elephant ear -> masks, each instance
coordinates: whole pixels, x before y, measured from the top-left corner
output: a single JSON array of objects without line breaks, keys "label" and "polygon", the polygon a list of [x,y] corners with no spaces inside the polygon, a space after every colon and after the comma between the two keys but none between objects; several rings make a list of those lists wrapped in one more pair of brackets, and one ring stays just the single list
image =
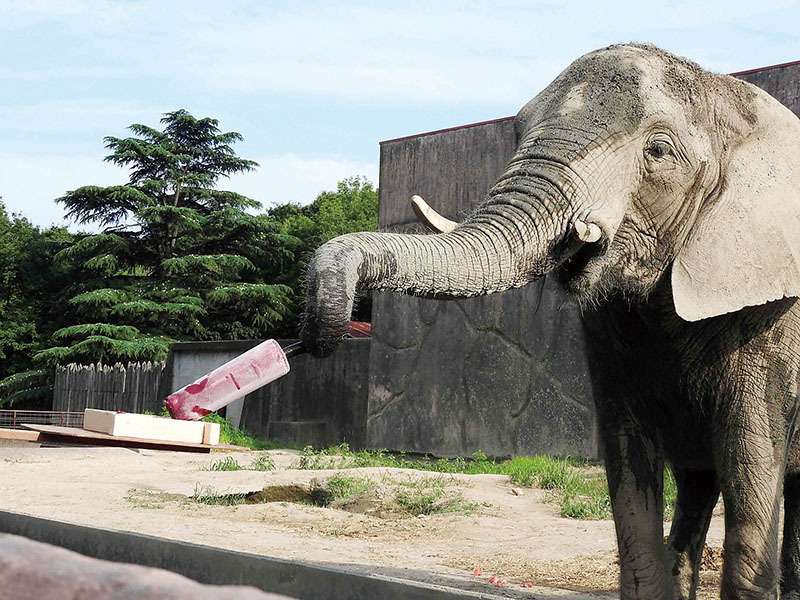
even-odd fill
[{"label": "elephant ear", "polygon": [[786,297],[800,297],[800,119],[760,89],[754,101],[757,119],[749,134],[729,150],[729,160],[722,166],[724,179],[721,191],[701,209],[691,233],[677,255],[672,270],[673,297],[677,314],[685,320],[694,321],[727,313]]}]

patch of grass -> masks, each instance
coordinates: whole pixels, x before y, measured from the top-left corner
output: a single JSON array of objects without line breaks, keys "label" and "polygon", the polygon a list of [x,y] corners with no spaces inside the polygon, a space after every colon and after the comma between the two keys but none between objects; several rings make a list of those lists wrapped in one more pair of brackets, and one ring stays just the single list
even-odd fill
[{"label": "patch of grass", "polygon": [[[581,519],[608,519],[612,517],[609,492],[605,476],[595,463],[581,458],[544,456],[518,457],[503,461],[497,461],[489,458],[481,451],[474,453],[472,458],[436,459],[426,456],[412,460],[404,454],[392,454],[384,450],[372,451],[351,451],[347,443],[323,449],[304,448],[301,454],[299,469],[337,469],[367,467],[394,467],[447,473],[484,474],[507,474],[513,483],[520,486],[541,488],[551,492],[550,499],[559,503],[562,516]],[[665,518],[673,517],[677,491],[673,475],[669,469],[665,469],[664,481]],[[421,509],[426,504],[435,505],[438,498],[415,498],[407,495],[400,502],[410,507],[415,507],[418,501]]]},{"label": "patch of grass", "polygon": [[602,474],[586,462],[570,458],[560,458],[545,456],[517,457],[502,464],[513,483],[521,486],[536,487],[550,491],[550,500],[558,502],[562,516],[580,519],[602,519],[611,518],[610,499],[607,484]]},{"label": "patch of grass", "polygon": [[247,470],[262,471],[271,471],[275,469],[275,464],[273,459],[267,452],[262,452],[255,458],[249,466]]},{"label": "patch of grass", "polygon": [[[551,490],[553,494],[553,499],[559,503],[561,515],[570,518],[594,520],[612,518],[610,495],[606,478],[603,472],[595,468],[579,467],[565,467],[561,464],[561,469],[546,470],[544,477],[539,480],[538,487]],[[669,468],[665,468],[663,498],[665,519],[671,519],[674,515],[677,492],[674,476]]]},{"label": "patch of grass", "polygon": [[404,479],[398,479],[390,478],[389,480],[392,484],[401,486],[406,488],[410,488],[418,490],[428,488],[443,489],[447,486],[448,480],[442,476],[430,478],[423,477]]},{"label": "patch of grass", "polygon": [[352,451],[346,442],[339,445],[320,449],[307,446],[301,451],[299,468],[311,470],[330,469],[343,469],[369,467],[383,467],[402,468],[449,473],[497,473],[497,463],[489,459],[480,451],[476,452],[471,460],[460,457],[452,459],[443,458],[436,459],[426,456],[416,459],[409,459],[405,453],[390,453],[385,450],[368,450]]},{"label": "patch of grass", "polygon": [[312,503],[318,506],[328,507],[336,503],[342,503],[356,498],[366,493],[374,487],[374,482],[367,478],[354,476],[340,475],[334,475],[322,482],[314,478],[311,482],[309,495]]},{"label": "patch of grass", "polygon": [[405,489],[398,492],[395,497],[395,502],[400,512],[414,516],[438,514],[457,512],[471,514],[478,505],[466,502],[460,494],[448,494],[446,490],[447,482],[443,479],[427,479],[423,479],[401,482]]},{"label": "patch of grass", "polygon": [[664,510],[666,518],[672,518],[674,515],[677,497],[677,485],[673,474],[670,468],[665,468],[664,477],[664,490],[663,494],[664,500]]},{"label": "patch of grass", "polygon": [[566,458],[559,458],[541,455],[529,457],[519,457],[500,463],[501,471],[508,475],[514,484],[531,487],[539,487],[543,489],[558,489],[567,486],[574,485],[574,481],[578,476],[571,460]]},{"label": "patch of grass", "polygon": [[411,515],[428,515],[436,512],[437,503],[443,495],[443,489],[435,488],[429,491],[424,491],[418,490],[414,493],[404,492],[399,492],[396,496],[396,503],[401,510]]},{"label": "patch of grass", "polygon": [[210,464],[207,468],[207,470],[212,471],[235,471],[242,470],[243,468],[236,459],[230,456],[226,456],[225,458],[216,461]]},{"label": "patch of grass", "polygon": [[560,505],[561,515],[568,518],[572,518],[582,520],[592,520],[611,519],[611,513],[610,500],[607,494],[601,494],[596,496],[580,497],[566,495],[561,498]]},{"label": "patch of grass", "polygon": [[140,498],[126,497],[126,501],[127,500],[132,503],[135,507],[145,509],[160,509],[164,508],[164,504],[156,502],[149,502],[146,500]]},{"label": "patch of grass", "polygon": [[553,492],[555,499],[559,504],[561,515],[570,518],[595,520],[602,519],[608,519],[612,517],[609,491],[605,478],[601,476],[587,477],[577,473],[564,482],[562,486],[550,488]]},{"label": "patch of grass", "polygon": [[288,445],[256,438],[250,434],[243,430],[233,427],[230,421],[216,413],[212,413],[202,418],[202,421],[216,423],[220,424],[220,443],[241,446],[256,450],[266,450],[283,448],[287,448]]},{"label": "patch of grass", "polygon": [[247,494],[243,493],[218,492],[213,487],[197,484],[192,499],[196,502],[203,504],[229,506],[243,504],[245,503]]},{"label": "patch of grass", "polygon": [[329,478],[327,482],[327,486],[335,500],[346,499],[362,495],[374,487],[374,483],[370,479],[362,477],[354,477],[342,475],[334,475]]},{"label": "patch of grass", "polygon": [[237,471],[241,470],[264,471],[270,471],[275,469],[275,462],[268,453],[264,452],[258,455],[249,465],[241,465],[233,456],[226,456],[225,458],[212,462],[209,466],[204,468],[204,470],[215,471]]},{"label": "patch of grass", "polygon": [[302,449],[298,469],[309,470],[339,469],[372,466],[385,466],[377,463],[382,462],[382,453],[368,451],[352,452],[347,443],[322,449],[316,449],[311,446],[307,446]]}]

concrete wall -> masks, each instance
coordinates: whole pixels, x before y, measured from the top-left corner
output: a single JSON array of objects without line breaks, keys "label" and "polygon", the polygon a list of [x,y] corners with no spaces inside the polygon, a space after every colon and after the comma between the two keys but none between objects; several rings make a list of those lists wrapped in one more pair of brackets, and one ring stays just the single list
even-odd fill
[{"label": "concrete wall", "polygon": [[[304,354],[291,359],[289,374],[227,406],[224,413],[234,425],[245,429],[256,436],[301,446],[307,445],[324,446],[346,441],[354,447],[363,447],[365,443],[365,427],[367,400],[367,374],[370,339],[354,339],[346,341],[334,357],[320,361]],[[163,397],[193,381],[256,345],[260,340],[179,343],[171,345],[159,395]],[[280,340],[283,347],[296,340]]]},{"label": "concrete wall", "polygon": [[370,339],[347,339],[333,357],[321,360],[306,354],[293,357],[290,362],[291,370],[287,375],[258,390],[252,399],[248,396],[245,402],[241,426],[258,436],[302,446],[308,445],[325,446],[346,442],[353,448],[363,448],[366,443],[366,425]]},{"label": "concrete wall", "polygon": [[[479,449],[492,456],[548,453],[598,456],[597,439],[582,327],[577,308],[555,283],[547,279],[522,289],[482,298],[449,302],[419,299],[387,293],[377,294],[374,301],[367,426],[368,446],[444,455],[469,455]],[[419,230],[408,200],[412,194],[420,194],[440,213],[458,220],[480,202],[516,148],[513,126],[509,118],[496,121],[422,136],[384,142],[381,147],[379,226],[386,231]]]},{"label": "concrete wall", "polygon": [[760,87],[772,95],[800,117],[800,60],[792,63],[737,73],[733,75]]}]

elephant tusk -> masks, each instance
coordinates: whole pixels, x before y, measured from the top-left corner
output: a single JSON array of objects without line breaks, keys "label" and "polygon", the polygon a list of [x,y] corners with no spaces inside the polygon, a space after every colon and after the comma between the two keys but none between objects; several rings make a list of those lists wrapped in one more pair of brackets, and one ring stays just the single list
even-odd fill
[{"label": "elephant tusk", "polygon": [[415,194],[411,198],[412,207],[419,220],[430,229],[437,233],[446,233],[456,228],[459,224],[442,216],[430,207],[423,198]]},{"label": "elephant tusk", "polygon": [[592,223],[586,223],[580,220],[576,220],[574,223],[574,229],[575,237],[582,242],[589,243],[593,243],[599,241],[602,236],[602,232],[596,224]]}]

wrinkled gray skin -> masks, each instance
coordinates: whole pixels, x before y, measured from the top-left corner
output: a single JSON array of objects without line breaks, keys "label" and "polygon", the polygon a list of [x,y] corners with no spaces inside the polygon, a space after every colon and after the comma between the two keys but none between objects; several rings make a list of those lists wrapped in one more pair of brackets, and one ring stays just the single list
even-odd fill
[{"label": "wrinkled gray skin", "polygon": [[[582,306],[589,339],[592,373],[620,554],[621,598],[694,598],[701,553],[712,510],[721,492],[725,505],[725,564],[722,576],[722,599],[800,597],[800,482],[798,452],[792,445],[797,413],[797,376],[800,365],[800,282],[794,256],[800,256],[800,160],[800,126],[796,117],[755,87],[728,77],[706,73],[694,64],[649,46],[628,45],[606,48],[581,57],[524,108],[515,119],[519,148],[483,204],[452,232],[433,235],[361,233],[339,237],[320,247],[309,268],[303,340],[317,357],[333,352],[346,332],[356,290],[377,289],[442,299],[470,297],[522,286],[554,270]],[[665,459],[673,467],[678,485],[677,509],[667,544],[663,543],[662,477]],[[576,219],[599,226],[603,236],[595,243],[578,242],[572,230]],[[782,493],[786,511],[782,560],[778,560],[778,512]]]}]

